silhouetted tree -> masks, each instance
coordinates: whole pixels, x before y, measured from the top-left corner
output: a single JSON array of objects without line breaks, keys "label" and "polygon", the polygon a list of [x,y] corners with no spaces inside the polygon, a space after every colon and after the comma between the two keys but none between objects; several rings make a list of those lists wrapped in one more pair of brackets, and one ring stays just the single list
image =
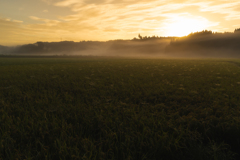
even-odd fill
[{"label": "silhouetted tree", "polygon": [[240,28],[236,28],[238,29],[235,29],[234,33],[240,33]]},{"label": "silhouetted tree", "polygon": [[204,31],[191,33],[187,36],[197,36],[210,35],[214,33],[210,30],[209,31],[207,30],[202,30]]},{"label": "silhouetted tree", "polygon": [[138,35],[139,39],[141,39],[142,41],[143,38],[140,34]]},{"label": "silhouetted tree", "polygon": [[42,42],[38,42],[36,43],[37,47],[37,51],[43,51],[44,49],[44,43]]}]

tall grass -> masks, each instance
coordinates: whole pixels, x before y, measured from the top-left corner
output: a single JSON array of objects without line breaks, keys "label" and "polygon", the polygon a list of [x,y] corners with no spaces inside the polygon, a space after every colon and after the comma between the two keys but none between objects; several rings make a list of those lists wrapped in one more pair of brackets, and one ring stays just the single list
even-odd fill
[{"label": "tall grass", "polygon": [[0,58],[0,159],[139,159],[160,159],[164,160],[179,159],[209,159],[218,160],[239,158],[240,148],[240,99],[240,69],[238,65],[239,60],[211,59],[207,60],[195,59],[178,59],[147,60],[129,59],[77,58]]}]

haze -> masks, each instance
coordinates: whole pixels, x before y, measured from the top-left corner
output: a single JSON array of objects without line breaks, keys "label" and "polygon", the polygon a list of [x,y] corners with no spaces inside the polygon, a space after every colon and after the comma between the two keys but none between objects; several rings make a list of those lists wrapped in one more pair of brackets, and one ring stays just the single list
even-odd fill
[{"label": "haze", "polygon": [[223,0],[205,0],[201,1],[197,0],[144,0],[140,1],[134,0],[129,1],[123,0],[33,0],[21,0],[15,1],[5,0],[1,0],[0,5],[0,45],[11,46],[32,43],[39,41],[47,42],[68,41],[73,41],[78,42],[84,40],[89,40],[102,41],[118,39],[131,39],[139,34],[151,36],[153,35],[164,36],[185,36],[192,32],[201,31],[206,29],[216,32],[231,32],[240,26],[240,1],[234,0],[229,1]]}]

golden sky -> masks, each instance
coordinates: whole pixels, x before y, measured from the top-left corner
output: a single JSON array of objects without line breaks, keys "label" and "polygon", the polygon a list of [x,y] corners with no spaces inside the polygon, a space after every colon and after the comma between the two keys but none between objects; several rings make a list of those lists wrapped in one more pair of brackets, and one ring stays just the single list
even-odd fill
[{"label": "golden sky", "polygon": [[34,43],[37,41],[59,41],[64,40],[71,41],[94,40],[98,40],[102,41],[116,39],[131,39],[140,33],[143,36],[150,36],[154,35],[163,36],[183,36],[195,31],[210,30],[220,32],[228,31],[233,32],[235,28],[240,28],[240,0],[149,0],[0,0],[0,45],[14,45],[30,43]]}]

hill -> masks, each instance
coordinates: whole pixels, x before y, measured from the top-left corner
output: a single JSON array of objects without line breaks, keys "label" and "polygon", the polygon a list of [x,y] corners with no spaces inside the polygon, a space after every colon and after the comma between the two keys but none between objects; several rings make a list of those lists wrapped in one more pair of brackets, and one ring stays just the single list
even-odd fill
[{"label": "hill", "polygon": [[138,35],[138,38],[134,38],[131,40],[112,40],[104,42],[98,41],[85,41],[75,42],[71,41],[51,42],[37,42],[33,44],[27,44],[19,46],[14,47],[10,47],[0,46],[0,54],[19,55],[35,55],[39,56],[60,55],[77,55],[108,56],[153,56],[176,57],[213,57],[240,58],[240,29],[235,29],[235,32],[216,33],[206,30],[199,32],[192,33],[187,36],[183,37],[163,37],[153,36],[151,37]]},{"label": "hill", "polygon": [[148,38],[143,37],[142,39],[124,40],[113,40],[104,42],[96,41],[87,41],[75,42],[71,41],[51,42],[37,42],[33,44],[28,44],[15,47],[8,51],[9,54],[26,55],[82,55],[86,55],[109,56],[133,56],[137,54],[144,55],[152,55],[163,53],[165,48],[170,42],[172,39],[172,37],[152,38]]},{"label": "hill", "polygon": [[214,33],[210,31],[201,31],[203,32],[199,32],[193,33],[185,37],[182,37],[177,39],[173,41],[167,46],[165,50],[166,54],[174,56],[195,56],[200,57],[198,56],[211,57],[240,57],[240,36],[239,32],[231,33]]},{"label": "hill", "polygon": [[0,54],[5,54],[3,53],[8,52],[6,51],[10,48],[5,46],[0,45]]}]

